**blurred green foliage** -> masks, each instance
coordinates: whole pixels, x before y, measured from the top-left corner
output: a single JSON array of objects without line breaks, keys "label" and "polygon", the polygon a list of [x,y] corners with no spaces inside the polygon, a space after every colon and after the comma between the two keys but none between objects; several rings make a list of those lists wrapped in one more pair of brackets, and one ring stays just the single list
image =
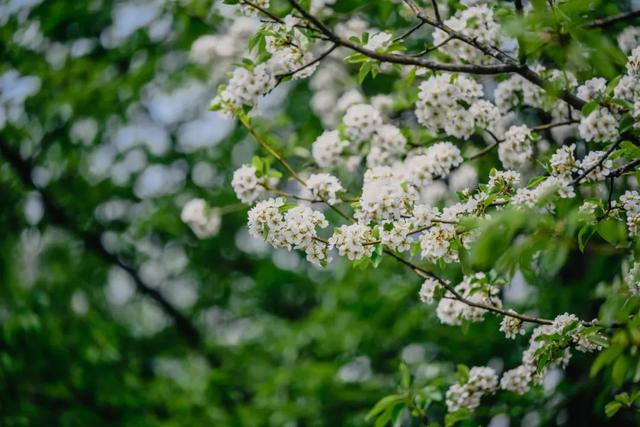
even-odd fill
[{"label": "blurred green foliage", "polygon": [[[171,56],[185,56],[196,37],[215,32],[223,22],[207,0],[162,3],[160,9],[171,21],[171,36],[155,40],[144,27],[132,33],[119,45],[105,48],[103,30],[113,24],[120,1],[94,0],[73,2],[47,1],[3,19],[0,29],[0,74],[12,71],[39,78],[39,90],[24,103],[25,116],[0,130],[5,155],[0,158],[0,229],[0,426],[366,426],[378,416],[399,426],[426,425],[434,419],[410,418],[408,408],[418,415],[425,406],[436,420],[444,419],[443,393],[461,365],[516,365],[527,340],[508,341],[498,332],[499,318],[488,316],[486,322],[455,327],[440,326],[431,308],[418,303],[419,280],[385,258],[377,269],[354,269],[338,262],[328,273],[309,268],[296,254],[278,262],[277,254],[241,251],[234,242],[246,219],[244,210],[224,216],[222,232],[212,240],[198,241],[180,221],[180,207],[187,196],[201,196],[218,206],[236,203],[228,185],[239,145],[251,156],[255,146],[236,128],[218,145],[185,152],[177,142],[178,125],[169,124],[170,148],[162,153],[145,150],[149,163],[169,166],[180,160],[189,177],[174,191],[147,200],[136,192],[133,178],[121,183],[90,178],[88,158],[111,134],[114,119],[127,124],[147,91],[149,82],[160,75],[167,87],[178,87],[190,79],[207,80],[209,71],[182,60],[171,66]],[[549,390],[537,389],[522,397],[499,392],[462,425],[487,425],[495,415],[508,414],[514,425],[533,417],[541,425],[635,425],[640,374],[638,302],[615,296],[621,286],[609,265],[621,262],[619,252],[597,250],[606,243],[624,243],[620,223],[600,223],[596,229],[581,229],[580,218],[567,215],[559,231],[553,221],[506,211],[483,226],[483,236],[469,254],[466,267],[481,270],[496,264],[505,272],[520,272],[533,289],[515,304],[522,310],[536,309],[544,317],[567,311],[586,319],[598,317],[612,323],[634,316],[632,323],[613,334],[610,347],[597,356],[577,354],[568,369]],[[531,1],[535,11],[522,21],[505,8],[506,30],[523,42],[527,56],[556,68],[573,70],[581,77],[618,75],[626,59],[614,43],[614,29],[584,31],[583,24],[629,7],[624,1],[559,1],[551,15],[544,1]],[[143,240],[164,254],[163,263],[186,259],[175,276],[195,281],[196,298],[189,304],[175,304],[200,335],[191,339],[161,307],[127,278],[132,294],[119,305],[109,296],[111,280],[118,263],[139,272],[152,256],[135,245]],[[294,130],[273,143],[289,155],[300,142],[310,143],[322,128],[307,108],[311,94],[305,82],[292,88],[283,113],[258,127]],[[69,58],[58,68],[46,58],[53,46],[37,51],[15,44],[16,33],[35,20],[46,39],[61,45],[88,38],[95,45],[88,54]],[[411,24],[409,17],[397,15],[397,2],[340,0],[334,8],[343,17],[359,12],[376,27],[406,30]],[[107,222],[97,219],[98,206],[116,197],[146,208],[144,216]],[[363,90],[370,95],[396,90],[415,97],[405,83],[369,75],[363,81]],[[194,184],[191,173],[198,161],[212,165],[223,180],[209,189]],[[96,137],[81,145],[70,136],[73,123],[89,116],[97,121]],[[111,233],[126,233],[127,238],[111,259],[101,252]],[[25,215],[32,197],[39,201],[42,218]],[[169,300],[180,281],[158,288]],[[432,266],[449,279],[458,279],[461,272]],[[6,153],[19,153],[26,163],[9,162]],[[575,245],[580,235],[591,242],[586,249]],[[275,10],[286,11],[286,2],[277,2]],[[490,159],[479,168],[488,176]],[[428,45],[428,40],[413,39],[416,46]]]}]

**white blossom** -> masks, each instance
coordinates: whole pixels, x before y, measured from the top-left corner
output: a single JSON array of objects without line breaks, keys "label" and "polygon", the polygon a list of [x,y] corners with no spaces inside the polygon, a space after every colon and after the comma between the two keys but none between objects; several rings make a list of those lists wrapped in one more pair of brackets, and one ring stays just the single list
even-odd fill
[{"label": "white blossom", "polygon": [[345,191],[339,180],[334,176],[324,173],[312,174],[306,180],[306,185],[312,196],[317,199],[322,199],[331,204],[335,204],[339,202],[338,193]]},{"label": "white blossom", "polygon": [[479,406],[482,396],[495,392],[498,385],[498,379],[497,375],[493,369],[489,367],[472,367],[469,372],[468,379],[465,383],[452,385],[446,392],[446,401],[448,412],[454,412],[461,409],[474,409]]},{"label": "white blossom", "polygon": [[198,238],[202,239],[214,236],[218,234],[221,224],[221,216],[218,209],[208,207],[207,203],[202,199],[197,198],[191,200],[184,205],[181,214],[181,220],[191,228],[194,233]]},{"label": "white blossom", "polygon": [[533,367],[529,365],[521,365],[513,369],[504,372],[500,381],[500,388],[504,390],[510,391],[521,395],[524,394],[530,390],[530,385],[533,374]]},{"label": "white blossom", "polygon": [[333,235],[329,240],[329,244],[331,248],[335,248],[341,256],[345,256],[351,261],[359,259],[365,256],[370,256],[373,252],[375,246],[371,244],[374,240],[372,230],[364,224],[355,223],[350,225],[344,225],[335,229]]},{"label": "white blossom", "polygon": [[531,130],[523,125],[521,126],[513,126],[506,131],[503,141],[498,145],[498,152],[499,158],[505,168],[509,169],[520,168],[526,164],[531,158],[533,154],[533,148],[531,140]]},{"label": "white blossom", "polygon": [[380,114],[373,106],[366,104],[357,104],[349,107],[346,112],[343,118],[343,123],[346,128],[346,133],[350,139],[356,142],[361,142],[370,139],[378,127],[382,125],[382,119]]},{"label": "white blossom", "polygon": [[[504,333],[507,338],[511,339],[515,339],[518,335],[522,335],[526,332],[523,327],[523,321],[515,317],[505,315],[502,320],[500,327],[500,331]],[[516,313],[512,310],[508,311],[512,313]]]},{"label": "white blossom", "polygon": [[587,116],[582,118],[578,127],[580,136],[588,142],[593,141],[597,142],[602,141],[611,141],[615,139],[618,133],[618,122],[614,116],[605,108],[600,108],[593,111]]},{"label": "white blossom", "polygon": [[257,177],[256,168],[248,165],[244,165],[234,172],[231,184],[238,199],[245,203],[251,204],[252,203],[264,194],[264,188],[262,185],[262,180]]},{"label": "white blossom", "polygon": [[617,37],[618,44],[621,50],[626,53],[630,53],[632,50],[640,45],[640,28],[631,26],[624,29]]},{"label": "white blossom", "polygon": [[561,146],[552,156],[549,163],[551,168],[551,174],[558,176],[571,177],[572,174],[578,170],[578,163],[575,158],[575,144]]},{"label": "white blossom", "polygon": [[455,80],[450,74],[441,74],[430,78],[420,84],[419,95],[415,111],[418,122],[427,128],[436,131],[442,128],[447,134],[461,138],[467,138],[473,133],[475,124],[474,115],[468,112],[461,104],[473,104],[482,94],[482,87],[476,82],[465,76],[458,76]]},{"label": "white blossom", "polygon": [[577,92],[577,96],[582,99],[588,102],[601,99],[606,95],[607,81],[603,78],[595,78],[588,80],[582,85],[578,87]]},{"label": "white blossom", "polygon": [[581,160],[579,165],[581,174],[582,174],[589,170],[591,171],[586,175],[585,179],[589,182],[602,181],[611,173],[611,169],[613,165],[612,160],[608,159],[609,158],[603,160],[606,154],[602,151],[591,151]]},{"label": "white blossom", "polygon": [[211,103],[224,113],[228,115],[233,115],[235,111],[244,106],[253,108],[258,98],[269,91],[275,84],[276,80],[272,73],[266,64],[259,64],[251,70],[241,67],[235,69],[228,83]]},{"label": "white blossom", "polygon": [[463,160],[459,150],[456,146],[448,142],[439,142],[422,151],[422,154],[412,155],[405,160],[405,169],[412,184],[418,187],[422,187],[436,179],[446,177],[452,169],[460,165]]},{"label": "white blossom", "polygon": [[370,34],[367,43],[363,47],[366,49],[376,51],[380,50],[384,50],[388,47],[391,42],[393,36],[389,33],[385,32],[378,32],[371,35]]},{"label": "white blossom", "polygon": [[[625,280],[629,289],[630,293],[634,296],[640,295],[640,262],[634,262],[632,266],[629,270],[625,276]],[[421,293],[422,296],[422,290]]]},{"label": "white blossom", "polygon": [[337,166],[340,162],[341,156],[344,150],[349,144],[347,141],[342,139],[338,131],[326,131],[315,140],[312,145],[312,155],[314,160],[320,167],[329,168]]},{"label": "white blossom", "polygon": [[378,167],[365,171],[362,194],[360,198],[360,202],[355,214],[355,218],[360,222],[366,224],[372,221],[379,222],[398,220],[402,215],[408,215],[414,204],[417,198],[417,192],[413,187],[404,182],[403,178],[390,167]]},{"label": "white blossom", "polygon": [[427,278],[423,283],[420,289],[419,294],[420,299],[423,303],[428,304],[433,303],[434,299],[435,292],[441,287],[440,281],[434,278]]},{"label": "white blossom", "polygon": [[[444,24],[470,38],[475,40],[484,45],[498,46],[501,44],[500,37],[500,29],[494,17],[493,11],[487,5],[481,5],[463,9],[454,16],[446,20]],[[472,63],[487,63],[491,60],[482,52],[460,40],[451,40],[438,50],[456,60],[460,60]],[[445,32],[436,28],[433,37],[435,46],[442,43],[450,36]]]}]

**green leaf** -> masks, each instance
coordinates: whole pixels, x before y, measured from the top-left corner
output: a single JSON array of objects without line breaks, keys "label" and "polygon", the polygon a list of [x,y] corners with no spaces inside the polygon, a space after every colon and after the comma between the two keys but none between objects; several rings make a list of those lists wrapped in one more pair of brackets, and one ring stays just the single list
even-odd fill
[{"label": "green leaf", "polygon": [[362,83],[371,70],[371,62],[367,62],[361,65],[358,75],[357,80],[359,84],[363,84]]},{"label": "green leaf", "polygon": [[413,83],[415,79],[417,71],[417,67],[413,67],[409,72],[406,78],[406,80],[407,86],[411,86]]},{"label": "green leaf", "polygon": [[619,125],[619,133],[624,133],[631,129],[634,125],[635,124],[635,120],[630,113],[625,113],[620,120]]},{"label": "green leaf", "polygon": [[378,267],[383,257],[384,247],[383,243],[379,243],[375,245],[375,248],[371,256],[371,260],[374,267],[374,269]]},{"label": "green leaf", "polygon": [[587,103],[582,107],[581,112],[582,116],[586,117],[590,115],[595,110],[600,107],[599,103],[596,101],[592,101]]},{"label": "green leaf", "polygon": [[629,365],[628,360],[625,356],[622,356],[617,359],[613,366],[612,372],[611,376],[614,383],[618,387],[622,385],[626,377]]},{"label": "green leaf", "polygon": [[398,394],[393,394],[384,397],[377,402],[367,415],[367,419],[369,420],[374,417],[386,410],[397,402],[403,400],[405,396]]},{"label": "green leaf", "polygon": [[624,225],[620,222],[612,218],[606,218],[599,222],[596,229],[599,235],[605,240],[611,244],[615,246],[622,243],[626,242],[626,230]]},{"label": "green leaf", "polygon": [[457,411],[449,413],[445,416],[445,427],[451,427],[458,423],[458,422],[468,418],[471,414],[470,410],[462,409]]},{"label": "green leaf", "polygon": [[409,388],[411,384],[411,377],[408,366],[407,365],[403,360],[399,365],[399,369],[401,374],[401,386],[404,388]]},{"label": "green leaf", "polygon": [[578,243],[580,252],[584,252],[585,247],[589,240],[595,232],[596,228],[591,224],[587,224],[582,227],[579,232],[578,237]]},{"label": "green leaf", "polygon": [[619,410],[622,406],[622,404],[618,402],[614,401],[608,403],[605,407],[605,412],[606,416],[610,418],[614,416]]},{"label": "green leaf", "polygon": [[463,364],[458,364],[457,366],[456,375],[456,379],[458,383],[463,384],[467,382],[469,378],[470,369],[465,365]]}]

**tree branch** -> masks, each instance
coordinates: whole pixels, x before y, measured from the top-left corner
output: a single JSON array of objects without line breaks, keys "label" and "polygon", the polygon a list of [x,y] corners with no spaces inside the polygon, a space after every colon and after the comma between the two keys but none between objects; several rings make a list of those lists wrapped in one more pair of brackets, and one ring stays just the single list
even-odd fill
[{"label": "tree branch", "polygon": [[447,64],[410,56],[391,53],[381,53],[365,48],[347,40],[341,38],[314,16],[301,7],[299,3],[295,0],[289,0],[293,7],[308,21],[317,28],[330,39],[334,43],[360,53],[368,57],[384,62],[406,65],[412,65],[427,68],[431,70],[468,73],[470,74],[489,75],[516,72],[518,68],[517,64],[480,65],[470,64]]},{"label": "tree branch", "polygon": [[636,18],[640,17],[640,10],[638,10],[607,17],[595,20],[588,25],[588,28],[605,28],[615,24],[619,22],[636,19]]}]

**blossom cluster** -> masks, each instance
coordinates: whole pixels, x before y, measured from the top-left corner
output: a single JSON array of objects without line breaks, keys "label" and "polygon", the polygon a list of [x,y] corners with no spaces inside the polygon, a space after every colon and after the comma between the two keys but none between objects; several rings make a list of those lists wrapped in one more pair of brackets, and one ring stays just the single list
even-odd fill
[{"label": "blossom cluster", "polygon": [[191,228],[193,232],[198,238],[202,239],[214,236],[219,232],[221,225],[221,216],[218,209],[210,208],[207,204],[205,200],[197,198],[191,200],[184,205],[181,214],[181,220]]},{"label": "blossom cluster", "polygon": [[498,378],[495,370],[489,367],[472,367],[469,371],[466,382],[453,384],[446,392],[446,402],[448,410],[452,412],[462,409],[474,409],[478,407],[483,396],[495,392],[498,385]]},{"label": "blossom cluster", "polygon": [[[294,78],[310,77],[311,105],[324,127],[314,135],[300,137],[311,143],[309,157],[305,148],[298,151],[308,169],[295,176],[303,188],[289,195],[301,203],[291,206],[282,198],[265,199],[270,193],[289,194],[276,188],[277,180],[247,164],[234,173],[232,185],[240,201],[257,204],[249,211],[249,233],[277,247],[302,250],[315,265],[326,266],[333,253],[362,264],[390,252],[425,278],[418,295],[425,304],[436,303],[436,314],[442,324],[453,325],[483,321],[489,311],[503,316],[499,329],[508,340],[526,334],[525,320],[541,323],[531,334],[521,365],[503,373],[500,380],[493,368],[473,367],[465,380],[453,385],[446,393],[448,410],[475,409],[483,396],[499,388],[522,394],[541,382],[550,367],[567,365],[573,348],[584,352],[599,351],[601,341],[574,315],[565,313],[552,320],[540,320],[503,308],[496,272],[467,273],[457,285],[431,274],[430,266],[464,265],[464,256],[481,233],[476,224],[505,209],[554,215],[570,204],[594,217],[603,204],[582,201],[607,190],[601,181],[621,175],[613,170],[629,153],[614,152],[612,143],[620,141],[621,121],[640,118],[640,51],[640,30],[627,31],[620,36],[621,49],[630,52],[625,73],[616,83],[597,77],[580,83],[572,73],[533,65],[527,73],[540,75],[532,79],[525,73],[515,73],[490,83],[462,73],[415,71],[418,81],[410,96],[392,94],[367,97],[354,83],[345,65],[313,63],[312,45],[318,42],[299,29],[314,23],[291,14],[280,21],[265,23],[266,60],[237,68],[214,102],[224,111],[232,113],[253,108],[258,97],[271,90],[285,73]],[[432,33],[439,57],[457,64],[498,64],[500,55],[486,55],[506,43],[490,5],[468,2]],[[378,71],[405,75],[409,68],[399,64],[394,68],[377,60],[375,53],[385,52],[402,42],[391,33],[373,28],[357,16],[335,26],[336,36],[359,45],[353,64],[366,57],[365,65]],[[610,196],[605,216],[626,222],[630,238],[640,235],[640,197],[637,191],[626,191],[616,203]],[[325,204],[345,220],[320,238],[316,231],[330,224],[317,206]],[[479,181],[487,171],[470,163],[482,155],[497,157],[501,170],[491,169],[485,184]],[[625,276],[632,294],[639,294],[638,261]],[[318,16],[329,12],[332,1],[317,1],[310,8]],[[533,125],[529,108],[551,118],[548,124]],[[452,30],[482,45],[496,48],[481,50],[449,34]],[[335,47],[337,55],[347,54],[349,44]],[[413,262],[427,264],[423,269],[413,266]],[[555,97],[564,91],[576,96]],[[495,84],[493,95],[484,92]],[[477,144],[491,144],[478,151]]]}]

